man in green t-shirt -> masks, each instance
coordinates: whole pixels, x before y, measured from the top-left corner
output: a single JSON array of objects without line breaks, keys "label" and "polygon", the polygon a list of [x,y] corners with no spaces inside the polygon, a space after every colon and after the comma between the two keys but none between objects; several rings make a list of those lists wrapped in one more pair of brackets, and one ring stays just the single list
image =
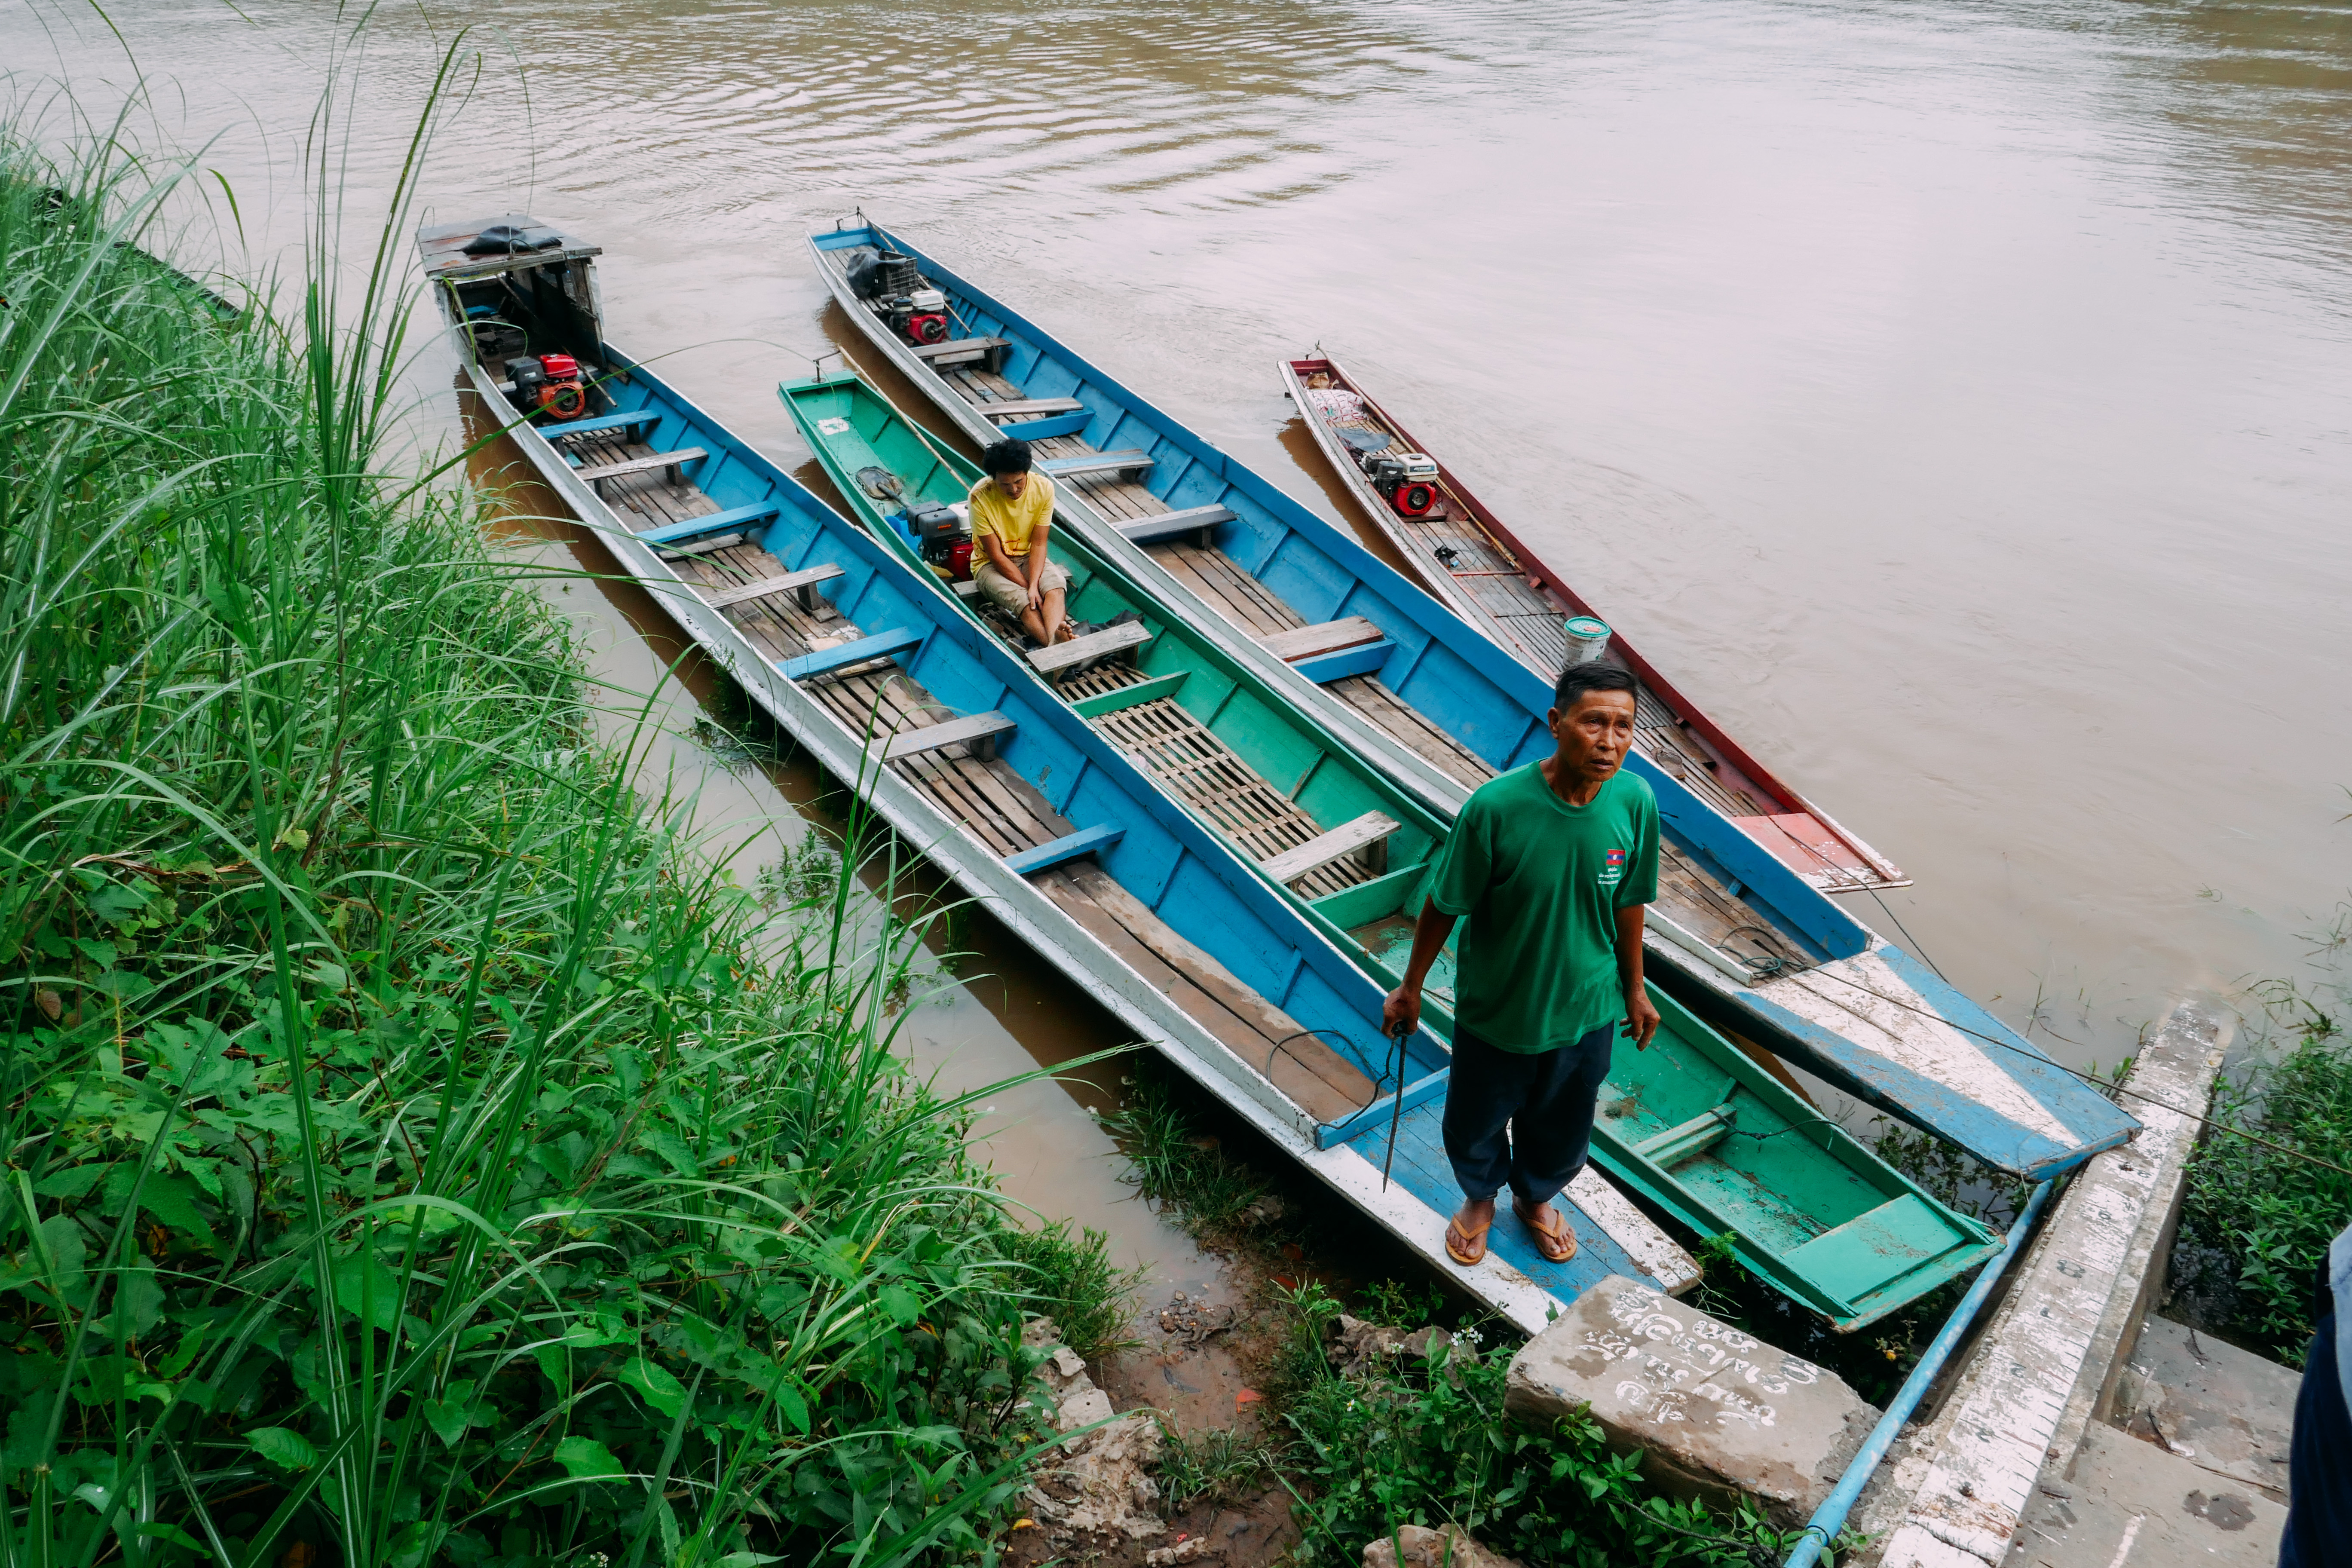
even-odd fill
[{"label": "man in green t-shirt", "polygon": [[1384,1024],[1392,1035],[1418,1028],[1424,980],[1460,917],[1470,921],[1457,952],[1453,1055],[1443,1121],[1444,1148],[1467,1200],[1447,1226],[1447,1253],[1466,1267],[1483,1260],[1499,1188],[1512,1188],[1515,1215],[1533,1232],[1539,1253],[1555,1263],[1575,1256],[1577,1239],[1551,1202],[1585,1165],[1597,1097],[1621,1023],[1645,1049],[1660,1021],[1644,991],[1642,960],[1643,906],[1655,899],[1659,830],[1655,800],[1647,783],[1621,770],[1635,732],[1635,679],[1615,666],[1584,665],[1563,672],[1548,721],[1558,747],[1555,755],[1489,780],[1467,800],[1438,860],[1402,983],[1386,1000]]}]

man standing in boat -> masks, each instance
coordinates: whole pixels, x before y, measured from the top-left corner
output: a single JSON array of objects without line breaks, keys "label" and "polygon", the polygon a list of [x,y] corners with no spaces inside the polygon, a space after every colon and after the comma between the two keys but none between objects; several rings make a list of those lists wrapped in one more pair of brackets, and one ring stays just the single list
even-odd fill
[{"label": "man standing in boat", "polygon": [[972,574],[982,594],[1007,614],[1016,617],[1029,637],[1041,647],[1071,639],[1074,634],[1066,618],[1066,572],[1049,559],[1046,545],[1051,525],[1055,490],[1050,478],[1033,471],[1032,449],[1026,441],[1008,437],[986,447],[980,458],[984,476],[969,492],[970,518],[977,553]]},{"label": "man standing in boat", "polygon": [[1402,983],[1387,999],[1383,1024],[1392,1035],[1418,1028],[1424,980],[1459,918],[1470,921],[1457,953],[1452,1064],[1443,1120],[1444,1149],[1467,1200],[1447,1226],[1447,1254],[1466,1268],[1483,1260],[1499,1189],[1510,1187],[1516,1215],[1550,1262],[1572,1258],[1579,1244],[1552,1201],[1585,1165],[1598,1095],[1621,1026],[1645,1049],[1660,1023],[1643,986],[1642,951],[1644,906],[1655,899],[1660,819],[1650,785],[1621,769],[1634,735],[1637,688],[1631,673],[1611,665],[1572,666],[1559,678],[1548,722],[1558,747],[1554,755],[1489,780],[1468,799],[1438,860]]}]

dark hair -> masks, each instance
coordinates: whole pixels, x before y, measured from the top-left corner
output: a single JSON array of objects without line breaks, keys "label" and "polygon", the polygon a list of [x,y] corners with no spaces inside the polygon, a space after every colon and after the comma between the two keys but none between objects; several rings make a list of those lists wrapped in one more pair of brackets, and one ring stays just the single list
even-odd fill
[{"label": "dark hair", "polygon": [[1638,702],[1638,684],[1631,670],[1603,662],[1571,666],[1563,670],[1555,687],[1553,708],[1565,714],[1581,695],[1590,692],[1622,692],[1636,694]]},{"label": "dark hair", "polygon": [[981,467],[991,477],[1030,472],[1034,464],[1031,444],[1019,438],[1008,437],[988,445],[981,454]]}]

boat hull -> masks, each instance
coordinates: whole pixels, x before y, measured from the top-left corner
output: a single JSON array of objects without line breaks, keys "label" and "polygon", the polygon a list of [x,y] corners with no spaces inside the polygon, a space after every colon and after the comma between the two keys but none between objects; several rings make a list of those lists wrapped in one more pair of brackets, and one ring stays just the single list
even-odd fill
[{"label": "boat hull", "polygon": [[[1072,405],[1071,411],[1044,415],[1067,436],[1127,455],[1150,474],[1150,512],[1115,520],[1083,494],[1065,492],[1056,511],[1096,552],[1202,636],[1255,668],[1313,721],[1450,819],[1472,787],[1260,644],[1194,590],[1127,534],[1170,509],[1210,513],[1223,558],[1318,626],[1356,613],[1378,625],[1387,645],[1378,679],[1467,755],[1497,769],[1548,754],[1549,686],[1357,543],[896,235],[863,223],[811,237],[812,256],[851,321],[939,408],[976,441],[1023,432],[1031,406],[992,419],[858,300],[836,258],[859,245],[884,245],[913,257],[931,283],[946,290],[963,332],[986,343],[992,375],[1024,399]],[[1763,1045],[2002,1170],[2047,1175],[2126,1139],[2137,1125],[2127,1114],[1958,994],[1909,984],[1889,991],[1888,1008],[1917,1011],[1935,1050],[1860,1020],[1850,1027],[1774,989],[1789,971],[1874,958],[1896,972],[1916,965],[1689,788],[1636,752],[1627,766],[1652,784],[1667,833],[1692,849],[1685,867],[1722,910],[1745,910],[1719,924],[1764,931],[1766,952],[1749,952],[1654,912],[1649,950],[1667,987],[1697,1007],[1720,1006]],[[1985,1110],[2020,1095],[2042,1106],[2043,1137],[2018,1118]]]}]

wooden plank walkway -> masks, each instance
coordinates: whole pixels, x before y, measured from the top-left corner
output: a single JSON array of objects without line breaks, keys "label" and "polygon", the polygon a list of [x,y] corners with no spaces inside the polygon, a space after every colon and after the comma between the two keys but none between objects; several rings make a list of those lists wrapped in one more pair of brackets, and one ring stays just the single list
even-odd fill
[{"label": "wooden plank walkway", "polygon": [[[1070,917],[1310,1115],[1334,1121],[1367,1105],[1378,1092],[1369,1078],[1174,931],[1096,865],[1074,860],[1043,870],[1030,879]],[[1025,778],[971,742],[957,741],[892,758],[886,763],[1000,858],[1037,847],[1077,831]],[[779,560],[748,540],[678,561],[674,569],[764,657],[779,661],[858,638],[859,631],[823,595],[770,592],[744,597],[740,591],[791,575]],[[971,718],[937,702],[895,660],[808,682],[802,689],[856,734],[878,738],[935,729]],[[720,510],[698,487],[656,467],[610,481],[604,497],[621,524],[635,531],[686,521]],[[616,431],[587,435],[567,444],[589,463],[620,462],[649,455]],[[1064,684],[1067,691],[1111,689],[1144,679],[1130,667],[1107,667]],[[1301,842],[1317,832],[1310,818],[1288,807],[1306,825]]]}]

